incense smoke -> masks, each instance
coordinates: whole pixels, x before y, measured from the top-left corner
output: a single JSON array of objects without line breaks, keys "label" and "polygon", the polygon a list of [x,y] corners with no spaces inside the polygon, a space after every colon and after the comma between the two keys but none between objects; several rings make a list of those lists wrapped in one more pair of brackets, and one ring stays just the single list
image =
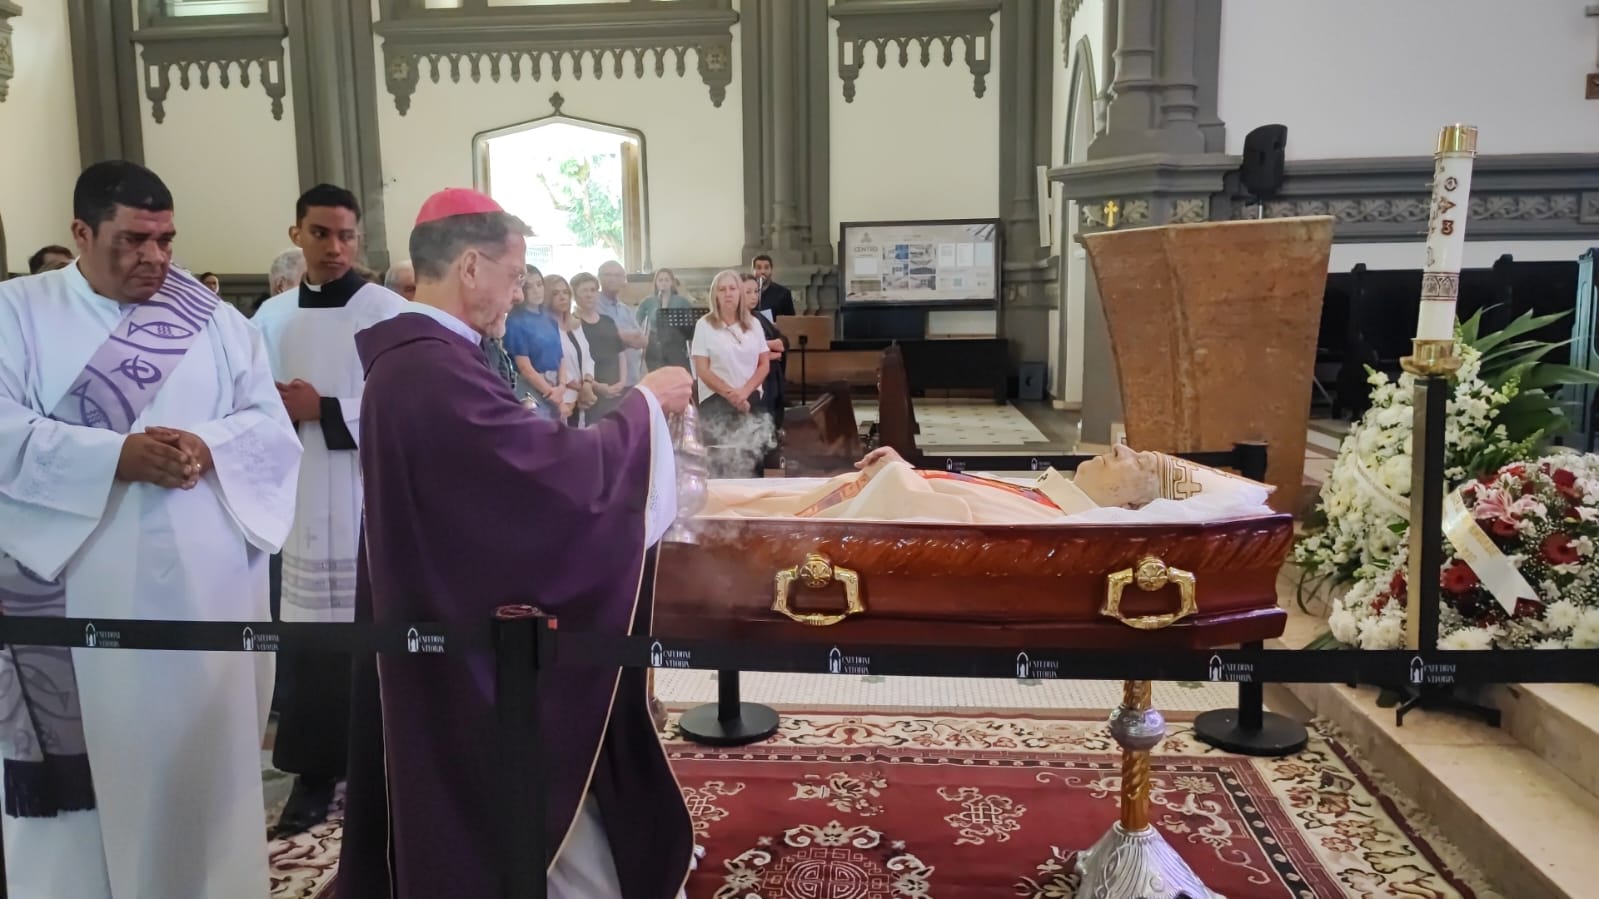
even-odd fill
[{"label": "incense smoke", "polygon": [[754,476],[757,465],[777,443],[775,430],[771,416],[761,412],[753,412],[725,422],[719,420],[713,433],[706,434],[708,456],[707,464],[711,478],[749,478]]}]

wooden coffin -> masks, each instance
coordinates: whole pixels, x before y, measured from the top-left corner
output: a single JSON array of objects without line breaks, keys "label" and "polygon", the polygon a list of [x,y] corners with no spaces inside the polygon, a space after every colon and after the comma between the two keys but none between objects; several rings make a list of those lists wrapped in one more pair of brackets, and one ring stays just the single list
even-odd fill
[{"label": "wooden coffin", "polygon": [[[697,543],[663,543],[656,582],[654,633],[661,637],[846,643],[1037,648],[1205,648],[1273,638],[1282,634],[1287,614],[1277,607],[1276,578],[1294,537],[1291,516],[1278,515],[1203,524],[1120,525],[959,525],[780,518],[697,518]],[[1188,615],[1166,622],[1183,608],[1185,574],[1192,574]]]}]

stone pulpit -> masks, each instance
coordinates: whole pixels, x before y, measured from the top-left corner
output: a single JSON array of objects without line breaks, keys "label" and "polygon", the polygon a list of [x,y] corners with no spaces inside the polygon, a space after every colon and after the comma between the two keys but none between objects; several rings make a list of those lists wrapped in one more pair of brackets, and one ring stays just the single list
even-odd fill
[{"label": "stone pulpit", "polygon": [[1127,443],[1136,448],[1176,453],[1227,448],[1240,441],[1263,440],[1269,444],[1268,482],[1277,488],[1271,504],[1280,512],[1297,509],[1301,489],[1313,366],[1334,221],[1330,216],[1203,223],[1104,231],[1081,236],[1098,284],[1122,396]]}]

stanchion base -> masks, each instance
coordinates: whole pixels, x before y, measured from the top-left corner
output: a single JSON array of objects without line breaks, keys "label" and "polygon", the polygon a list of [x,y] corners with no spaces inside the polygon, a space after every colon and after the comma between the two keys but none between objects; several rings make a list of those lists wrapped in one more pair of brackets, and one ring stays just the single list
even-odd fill
[{"label": "stanchion base", "polygon": [[762,704],[744,702],[739,704],[739,715],[724,719],[719,704],[713,703],[702,705],[689,710],[682,715],[677,724],[684,739],[704,745],[724,747],[745,745],[763,740],[775,734],[779,726],[779,719],[776,711]]},{"label": "stanchion base", "polygon": [[1220,709],[1202,713],[1194,719],[1194,733],[1199,740],[1218,749],[1237,754],[1268,757],[1280,757],[1297,753],[1305,747],[1308,741],[1308,733],[1305,727],[1290,718],[1269,711],[1262,714],[1262,726],[1258,729],[1242,727],[1239,722],[1240,716],[1237,709]]},{"label": "stanchion base", "polygon": [[1491,727],[1497,728],[1501,726],[1501,710],[1473,702],[1457,695],[1453,688],[1440,685],[1428,685],[1419,687],[1411,687],[1401,692],[1406,698],[1397,706],[1395,714],[1396,726],[1402,727],[1406,714],[1417,708],[1431,710],[1452,712],[1479,720]]},{"label": "stanchion base", "polygon": [[1130,896],[1139,899],[1224,899],[1207,887],[1152,826],[1130,833],[1118,822],[1090,849],[1079,854],[1075,865],[1082,880],[1075,893],[1076,899],[1123,899]]}]

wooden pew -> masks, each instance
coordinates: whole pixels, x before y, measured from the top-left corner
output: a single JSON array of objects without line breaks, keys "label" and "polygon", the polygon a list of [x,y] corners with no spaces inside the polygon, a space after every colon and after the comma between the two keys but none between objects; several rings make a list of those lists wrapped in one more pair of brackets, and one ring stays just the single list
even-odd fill
[{"label": "wooden pew", "polygon": [[891,446],[905,459],[913,465],[921,464],[922,456],[916,445],[916,435],[920,432],[916,422],[909,383],[902,354],[898,345],[892,345],[883,351],[878,385],[879,415],[877,426],[877,446]]},{"label": "wooden pew", "polygon": [[785,409],[783,443],[783,454],[786,475],[794,477],[826,477],[850,470],[863,454],[858,425],[850,397],[850,386],[842,382],[834,382],[824,387],[821,395],[805,404]]},{"label": "wooden pew", "polygon": [[786,360],[785,374],[786,390],[797,398],[801,393],[801,377],[803,371],[807,395],[816,391],[818,385],[830,385],[839,381],[858,392],[870,391],[876,384],[882,350],[839,350],[807,351],[802,365],[800,352],[791,344]]}]

